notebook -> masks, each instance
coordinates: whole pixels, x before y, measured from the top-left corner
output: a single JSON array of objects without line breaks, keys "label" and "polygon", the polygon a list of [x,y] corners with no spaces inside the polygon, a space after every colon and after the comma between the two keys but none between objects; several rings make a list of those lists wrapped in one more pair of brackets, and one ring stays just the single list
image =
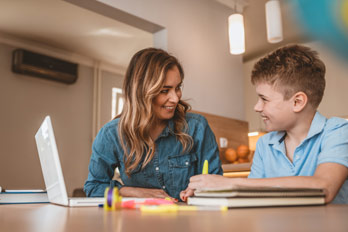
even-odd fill
[{"label": "notebook", "polygon": [[325,195],[323,189],[303,188],[291,188],[269,187],[248,187],[234,186],[236,187],[225,189],[195,190],[194,197],[188,197],[188,204],[192,205],[209,206],[245,207],[259,207],[282,206],[316,205],[321,205],[325,204]]},{"label": "notebook", "polygon": [[0,205],[3,204],[30,204],[45,203],[49,203],[48,199],[47,192],[43,190],[5,190],[4,192],[0,192]]},{"label": "notebook", "polygon": [[95,198],[82,198],[78,197],[74,198],[68,198],[62,170],[61,167],[58,151],[56,144],[54,133],[51,121],[50,116],[46,116],[35,136],[38,152],[42,170],[47,193],[49,202],[52,203],[65,206],[97,206],[105,202],[103,197]]}]

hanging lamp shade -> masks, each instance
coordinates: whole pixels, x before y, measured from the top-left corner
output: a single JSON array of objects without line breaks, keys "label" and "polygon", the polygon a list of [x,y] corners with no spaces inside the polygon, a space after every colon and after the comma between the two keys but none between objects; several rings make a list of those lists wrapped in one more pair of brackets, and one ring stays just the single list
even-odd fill
[{"label": "hanging lamp shade", "polygon": [[270,0],[265,4],[266,16],[267,37],[268,42],[271,43],[277,43],[283,40],[282,24],[281,15],[280,2],[277,0]]},{"label": "hanging lamp shade", "polygon": [[236,13],[229,16],[228,21],[229,33],[229,37],[230,53],[234,55],[236,55],[241,54],[245,52],[245,39],[244,28],[243,15],[239,14]]}]

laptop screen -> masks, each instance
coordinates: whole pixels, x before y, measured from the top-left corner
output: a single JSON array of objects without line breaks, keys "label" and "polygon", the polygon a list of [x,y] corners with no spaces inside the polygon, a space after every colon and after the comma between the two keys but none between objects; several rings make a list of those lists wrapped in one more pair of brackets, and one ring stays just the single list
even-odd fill
[{"label": "laptop screen", "polygon": [[62,171],[57,148],[50,116],[46,116],[35,136],[35,137],[40,161],[49,201],[53,203],[64,205],[68,205],[68,198],[65,184]]}]

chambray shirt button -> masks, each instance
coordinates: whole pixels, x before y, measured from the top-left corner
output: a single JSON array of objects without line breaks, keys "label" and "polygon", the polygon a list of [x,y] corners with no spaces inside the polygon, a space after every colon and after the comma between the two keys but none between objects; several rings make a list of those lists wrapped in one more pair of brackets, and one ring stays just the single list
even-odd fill
[{"label": "chambray shirt button", "polygon": [[189,162],[185,162],[185,165],[188,166],[189,164]]},{"label": "chambray shirt button", "polygon": [[162,186],[163,189],[165,189],[165,186]]},{"label": "chambray shirt button", "polygon": [[295,158],[298,159],[301,157],[298,155],[296,155]]},{"label": "chambray shirt button", "polygon": [[159,167],[156,167],[155,170],[158,171],[159,169]]}]

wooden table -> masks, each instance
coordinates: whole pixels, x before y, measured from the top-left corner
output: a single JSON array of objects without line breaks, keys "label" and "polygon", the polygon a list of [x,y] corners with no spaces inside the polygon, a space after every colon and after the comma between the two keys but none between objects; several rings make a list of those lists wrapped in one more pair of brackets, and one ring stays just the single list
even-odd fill
[{"label": "wooden table", "polygon": [[231,209],[226,212],[214,211],[205,211],[152,214],[148,213],[143,213],[137,210],[129,210],[106,212],[101,208],[91,207],[70,208],[49,204],[29,205],[0,205],[0,232],[61,232],[65,231],[88,232],[102,232],[106,231],[121,232],[133,231],[150,232],[171,232],[198,231],[196,232],[215,231],[247,232],[251,231],[264,232],[300,232],[304,231],[317,232],[325,231],[326,232],[348,232],[348,205],[333,205],[309,207],[250,208],[238,209]]}]

